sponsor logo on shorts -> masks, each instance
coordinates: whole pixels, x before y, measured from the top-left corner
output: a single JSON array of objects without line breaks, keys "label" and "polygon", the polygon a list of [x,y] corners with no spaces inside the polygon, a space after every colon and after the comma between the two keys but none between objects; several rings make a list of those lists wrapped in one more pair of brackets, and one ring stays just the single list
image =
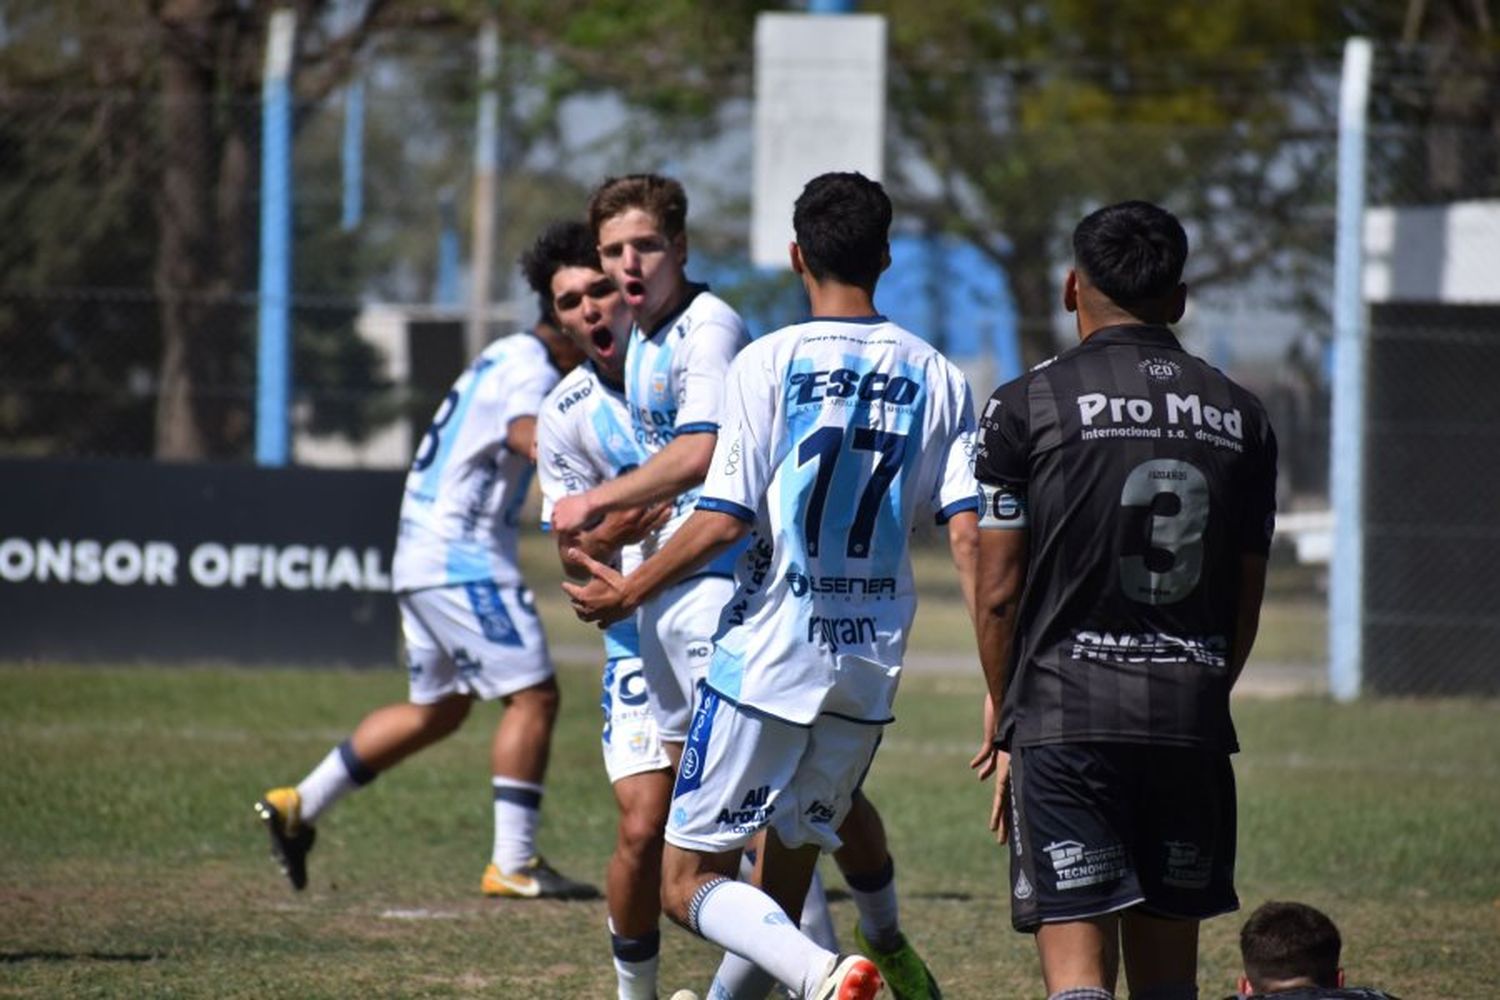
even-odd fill
[{"label": "sponsor logo on shorts", "polygon": [[1100,848],[1091,848],[1078,841],[1056,841],[1041,849],[1048,854],[1056,876],[1056,887],[1060,890],[1083,887],[1116,880],[1125,875],[1129,867],[1126,860],[1124,846],[1118,843]]},{"label": "sponsor logo on shorts", "polygon": [[836,815],[833,807],[815,799],[804,812],[804,817],[814,823],[827,825],[832,822]]},{"label": "sponsor logo on shorts", "polygon": [[1196,843],[1184,841],[1169,841],[1164,843],[1166,861],[1163,882],[1168,885],[1190,889],[1204,889],[1209,884],[1212,866],[1212,858],[1204,853]]},{"label": "sponsor logo on shorts", "polygon": [[765,826],[775,811],[775,804],[770,802],[771,790],[769,784],[749,789],[744,796],[738,809],[723,808],[716,818],[717,825],[722,829],[726,829],[736,833],[746,833],[753,832]]},{"label": "sponsor logo on shorts", "polygon": [[638,706],[647,702],[648,698],[645,678],[642,670],[638,669],[622,675],[618,683],[619,700],[623,705]]},{"label": "sponsor logo on shorts", "polygon": [[719,701],[718,696],[710,689],[701,686],[698,690],[698,706],[693,717],[674,790],[674,798],[700,788],[703,764],[713,724],[714,717]]},{"label": "sponsor logo on shorts", "polygon": [[1015,882],[1013,888],[1013,894],[1016,899],[1021,900],[1026,900],[1031,898],[1034,892],[1032,885],[1026,877],[1025,873],[1021,872]]},{"label": "sponsor logo on shorts", "polygon": [[[465,588],[471,609],[485,638],[493,644],[515,647],[525,647],[524,639],[514,624],[504,604],[498,587],[493,582],[486,581],[466,584]],[[518,593],[518,602],[523,608],[529,598],[523,597]]]},{"label": "sponsor logo on shorts", "polygon": [[482,661],[475,658],[464,648],[460,647],[452,652],[452,659],[460,675],[466,678],[471,678],[481,672],[483,668]]}]

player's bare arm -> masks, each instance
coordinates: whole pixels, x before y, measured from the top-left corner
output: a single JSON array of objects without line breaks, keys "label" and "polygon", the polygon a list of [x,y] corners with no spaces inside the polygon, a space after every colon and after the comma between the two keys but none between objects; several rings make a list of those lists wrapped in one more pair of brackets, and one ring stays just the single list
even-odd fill
[{"label": "player's bare arm", "polygon": [[1018,603],[1024,585],[1028,553],[1028,532],[1021,529],[980,530],[975,591],[976,606],[975,627],[980,660],[987,686],[984,723],[984,741],[970,765],[979,771],[981,781],[993,773],[996,783],[988,826],[1003,844],[1008,838],[1005,807],[1008,790],[1009,754],[994,746],[1000,707],[1003,703],[1014,635]]},{"label": "player's bare arm", "polygon": [[559,500],[553,512],[553,525],[559,530],[576,532],[601,515],[627,508],[644,506],[670,500],[700,485],[707,474],[717,438],[715,433],[698,432],[679,435],[637,468],[616,479],[608,481],[584,493]]},{"label": "player's bare arm", "polygon": [[505,439],[505,447],[513,453],[535,461],[536,428],[537,420],[533,414],[516,418],[508,424]]},{"label": "player's bare arm", "polygon": [[577,548],[598,562],[609,563],[614,560],[623,546],[636,543],[665,525],[670,518],[672,506],[668,501],[642,507],[630,508],[608,514],[593,528],[575,532],[554,531],[559,557],[564,573],[572,580],[587,581],[590,577],[588,571],[567,558],[568,550]]},{"label": "player's bare arm", "polygon": [[1232,653],[1230,680],[1231,687],[1236,683],[1247,661],[1257,634],[1267,571],[1267,557],[1258,554],[1246,553],[1241,556],[1235,635]]},{"label": "player's bare arm", "polygon": [[594,579],[585,585],[564,583],[563,587],[580,619],[595,622],[603,627],[629,616],[644,602],[684,578],[741,539],[751,528],[750,524],[731,515],[715,511],[697,510],[663,548],[627,577],[577,549],[570,550],[566,557],[590,572]]}]

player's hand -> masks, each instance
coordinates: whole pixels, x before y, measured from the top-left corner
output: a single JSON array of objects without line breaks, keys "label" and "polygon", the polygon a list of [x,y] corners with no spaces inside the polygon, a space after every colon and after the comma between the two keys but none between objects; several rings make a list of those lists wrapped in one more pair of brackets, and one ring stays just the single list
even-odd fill
[{"label": "player's hand", "polygon": [[613,547],[637,543],[666,525],[675,506],[672,500],[614,512],[605,516],[595,532],[596,536],[608,546]]},{"label": "player's hand", "polygon": [[561,585],[569,597],[574,611],[581,620],[595,623],[604,628],[629,616],[636,608],[628,602],[624,586],[624,577],[617,571],[593,558],[577,547],[566,550],[565,557],[572,564],[586,570],[592,575],[592,579],[583,584],[565,582]]},{"label": "player's hand", "polygon": [[994,790],[989,819],[989,828],[996,836],[997,843],[1003,844],[1008,841],[1010,832],[1008,822],[1011,790],[1009,777],[1010,769],[1010,753],[994,748],[989,754],[990,762],[987,770],[981,773],[981,779],[988,773],[993,773],[995,780]]},{"label": "player's hand", "polygon": [[998,732],[998,715],[992,698],[987,692],[984,703],[984,713],[982,737],[980,748],[970,762],[970,768],[979,770],[978,779],[982,781],[986,779],[994,772],[996,765],[994,755],[994,739]]},{"label": "player's hand", "polygon": [[598,521],[598,516],[594,511],[588,493],[570,495],[560,498],[553,507],[551,518],[552,530],[569,533],[576,532],[592,527],[592,522]]}]

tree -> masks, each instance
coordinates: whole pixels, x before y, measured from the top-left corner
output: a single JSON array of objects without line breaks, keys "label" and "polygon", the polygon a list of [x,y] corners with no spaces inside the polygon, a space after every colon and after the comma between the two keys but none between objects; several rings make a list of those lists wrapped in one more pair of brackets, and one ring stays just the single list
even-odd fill
[{"label": "tree", "polygon": [[[156,0],[121,3],[17,1],[6,10],[0,66],[13,86],[1,99],[0,143],[15,154],[5,160],[0,210],[14,237],[4,258],[11,291],[0,314],[0,340],[21,374],[0,415],[11,435],[44,450],[154,454],[165,459],[243,456],[251,434],[251,336],[256,269],[261,69],[268,18],[276,3],[227,0]],[[299,0],[297,90],[300,122],[344,80],[359,50],[380,28],[450,18],[441,7],[374,0],[351,6],[328,0]],[[296,364],[325,380],[357,383],[373,381],[373,353],[353,339],[351,325],[314,311],[298,315]],[[312,273],[332,281],[319,291],[343,290],[353,302],[359,276],[315,258],[295,276],[300,288]],[[348,408],[326,402],[313,407],[314,422],[358,430],[359,420]],[[78,301],[56,295],[59,288],[79,288]],[[149,287],[155,315],[141,306]]]}]

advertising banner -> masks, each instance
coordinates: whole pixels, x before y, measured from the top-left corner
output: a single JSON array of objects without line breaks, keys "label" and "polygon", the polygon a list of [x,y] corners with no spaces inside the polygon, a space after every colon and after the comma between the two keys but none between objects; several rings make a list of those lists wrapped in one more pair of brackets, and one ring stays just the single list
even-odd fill
[{"label": "advertising banner", "polygon": [[390,665],[398,651],[399,625],[389,580],[402,483],[402,472],[258,467],[245,465],[3,459],[0,467],[0,657],[72,661],[219,661],[236,663]]}]

